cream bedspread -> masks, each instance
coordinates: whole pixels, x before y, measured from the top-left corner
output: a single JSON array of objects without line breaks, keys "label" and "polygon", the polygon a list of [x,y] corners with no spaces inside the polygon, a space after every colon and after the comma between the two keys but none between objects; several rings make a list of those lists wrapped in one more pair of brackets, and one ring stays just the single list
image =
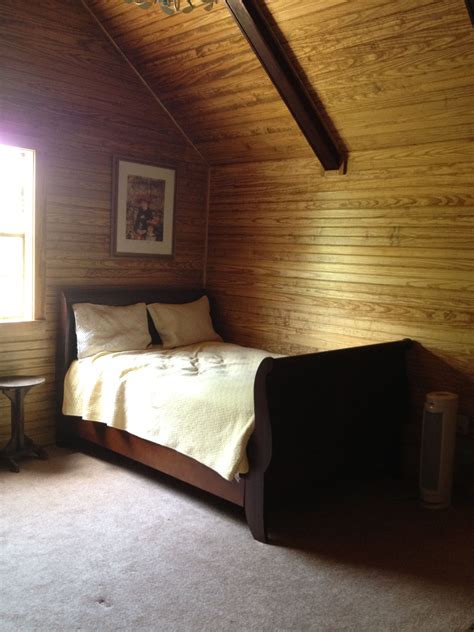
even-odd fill
[{"label": "cream bedspread", "polygon": [[65,415],[80,416],[86,420],[99,421],[137,436],[176,450],[208,466],[230,481],[236,474],[248,472],[246,446],[254,425],[253,387],[256,370],[262,359],[268,356],[267,352],[219,342],[208,342],[167,350],[155,346],[145,351],[127,352],[104,352],[73,362],[66,376],[63,409]]}]

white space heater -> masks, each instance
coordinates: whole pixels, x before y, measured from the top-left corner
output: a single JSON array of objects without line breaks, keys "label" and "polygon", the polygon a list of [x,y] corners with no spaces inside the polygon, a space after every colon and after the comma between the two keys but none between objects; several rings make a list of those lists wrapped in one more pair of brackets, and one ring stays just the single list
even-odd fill
[{"label": "white space heater", "polygon": [[448,507],[451,501],[451,497],[457,418],[458,395],[447,392],[433,392],[427,394],[424,408],[420,471],[420,490],[422,505],[427,508],[440,509]]}]

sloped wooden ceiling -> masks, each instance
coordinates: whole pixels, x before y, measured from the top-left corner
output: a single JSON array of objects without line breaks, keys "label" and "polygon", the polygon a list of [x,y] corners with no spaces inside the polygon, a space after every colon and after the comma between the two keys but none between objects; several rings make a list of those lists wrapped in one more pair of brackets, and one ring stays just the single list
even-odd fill
[{"label": "sloped wooden ceiling", "polygon": [[[290,57],[300,72],[307,87],[321,104],[344,146],[350,151],[409,146],[440,141],[457,141],[473,135],[474,63],[474,34],[464,1],[455,0],[266,0],[263,4]],[[118,0],[86,0],[87,5],[188,135],[208,162],[214,164],[315,156],[240,31],[222,0],[209,13],[200,8],[187,15],[167,16],[157,7],[145,10]]]}]

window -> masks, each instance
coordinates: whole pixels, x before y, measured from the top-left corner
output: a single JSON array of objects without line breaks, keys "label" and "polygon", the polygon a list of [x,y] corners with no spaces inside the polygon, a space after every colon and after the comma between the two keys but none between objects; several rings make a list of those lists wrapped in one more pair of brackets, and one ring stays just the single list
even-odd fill
[{"label": "window", "polygon": [[28,321],[35,319],[35,156],[34,150],[0,144],[0,323],[16,321]]}]

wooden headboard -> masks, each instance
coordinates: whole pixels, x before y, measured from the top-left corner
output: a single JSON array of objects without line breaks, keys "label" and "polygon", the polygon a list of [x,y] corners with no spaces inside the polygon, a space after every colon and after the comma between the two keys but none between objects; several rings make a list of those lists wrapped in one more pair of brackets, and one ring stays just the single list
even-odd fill
[{"label": "wooden headboard", "polygon": [[[145,288],[111,287],[103,287],[89,288],[79,287],[63,289],[60,294],[60,301],[58,330],[57,353],[56,376],[59,384],[62,384],[65,375],[72,361],[77,358],[77,344],[74,313],[72,307],[76,303],[88,303],[120,306],[143,302],[148,304],[156,302],[167,303],[186,303],[196,300],[206,293],[202,288],[193,289],[179,288]],[[149,327],[153,344],[160,344],[159,336],[149,316]]]}]

